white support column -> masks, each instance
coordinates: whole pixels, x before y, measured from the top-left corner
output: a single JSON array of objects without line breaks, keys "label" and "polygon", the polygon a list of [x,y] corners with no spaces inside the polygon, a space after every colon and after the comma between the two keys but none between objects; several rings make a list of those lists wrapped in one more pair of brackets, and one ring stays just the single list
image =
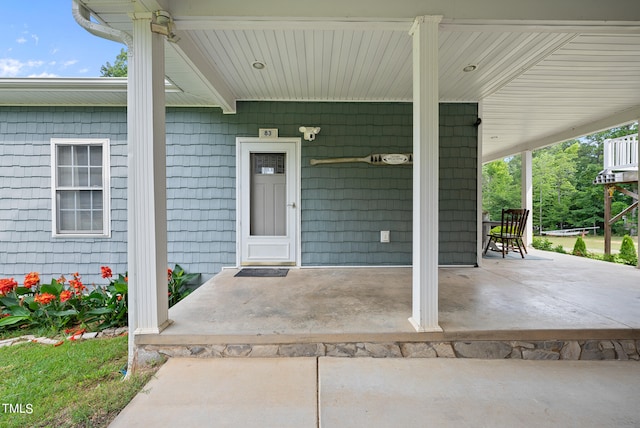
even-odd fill
[{"label": "white support column", "polygon": [[529,210],[529,214],[524,233],[524,242],[526,246],[531,246],[533,235],[533,193],[532,170],[532,151],[528,150],[521,153],[521,189],[522,207]]},{"label": "white support column", "polygon": [[[476,262],[478,267],[483,267],[483,261],[484,239],[486,235],[483,223],[484,218],[483,213],[482,168],[483,133],[482,130],[482,122],[477,129],[477,198],[477,237]],[[483,112],[483,102],[481,99],[478,103],[478,117],[482,119],[484,117]]]},{"label": "white support column", "polygon": [[151,32],[152,13],[133,15],[133,45],[129,51],[128,66],[128,158],[129,162],[128,185],[128,247],[129,315],[130,335],[139,334],[159,333],[168,325],[167,244],[166,193],[166,159],[164,73],[164,36]]},{"label": "white support column", "polygon": [[439,131],[438,54],[438,28],[441,16],[422,16],[417,17],[410,33],[413,38],[413,226],[413,303],[412,316],[409,320],[417,331],[442,331],[438,324],[438,243],[439,229],[438,220],[439,202],[438,198],[439,180]]}]

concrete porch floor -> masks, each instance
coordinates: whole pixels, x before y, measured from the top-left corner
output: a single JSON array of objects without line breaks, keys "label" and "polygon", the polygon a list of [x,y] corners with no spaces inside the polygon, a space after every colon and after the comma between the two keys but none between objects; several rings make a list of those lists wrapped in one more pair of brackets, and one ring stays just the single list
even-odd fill
[{"label": "concrete porch floor", "polygon": [[481,268],[439,268],[439,318],[443,333],[416,333],[408,320],[411,315],[411,268],[313,268],[291,269],[285,278],[235,278],[236,269],[225,269],[171,309],[169,315],[173,323],[160,334],[136,336],[136,344],[167,345],[269,343],[466,340],[548,340],[560,337],[574,340],[597,339],[640,339],[640,271],[634,267],[596,261],[562,254],[530,250],[525,260],[516,254],[504,259],[498,254],[485,256]]}]

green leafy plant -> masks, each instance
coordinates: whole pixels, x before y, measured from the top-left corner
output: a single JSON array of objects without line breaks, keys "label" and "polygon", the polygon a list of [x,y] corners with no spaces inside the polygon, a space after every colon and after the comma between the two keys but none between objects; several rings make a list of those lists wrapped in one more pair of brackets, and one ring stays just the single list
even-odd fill
[{"label": "green leafy plant", "polygon": [[498,235],[502,233],[507,234],[515,233],[514,232],[514,227],[508,227],[498,226],[493,227],[490,232],[492,234]]},{"label": "green leafy plant", "polygon": [[574,255],[583,257],[587,257],[588,255],[586,244],[583,238],[582,237],[578,237],[575,243],[572,253]]},{"label": "green leafy plant", "polygon": [[633,265],[637,265],[638,261],[637,253],[632,239],[629,235],[625,235],[622,240],[620,250],[618,255],[622,262],[626,264]]},{"label": "green leafy plant", "polygon": [[171,307],[183,299],[190,294],[192,290],[189,288],[189,284],[201,275],[198,273],[187,274],[180,265],[176,264],[173,270],[168,268],[168,287],[169,307]]},{"label": "green leafy plant", "polygon": [[101,266],[102,277],[109,280],[109,286],[97,288],[87,297],[93,300],[100,311],[101,319],[100,329],[123,326],[127,325],[128,319],[128,277],[126,273],[124,275],[119,274],[115,280],[112,271],[108,266]]},{"label": "green leafy plant", "polygon": [[553,247],[552,251],[563,254],[565,254],[567,253],[562,245],[558,245],[554,247]]},{"label": "green leafy plant", "polygon": [[548,251],[551,251],[553,246],[552,242],[545,238],[534,237],[532,241],[532,246],[536,249]]}]

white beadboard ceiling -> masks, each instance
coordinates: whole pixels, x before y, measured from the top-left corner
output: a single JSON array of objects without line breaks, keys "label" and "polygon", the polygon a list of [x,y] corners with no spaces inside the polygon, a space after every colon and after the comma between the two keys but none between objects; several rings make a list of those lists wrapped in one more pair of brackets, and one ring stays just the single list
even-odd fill
[{"label": "white beadboard ceiling", "polygon": [[[412,41],[409,32],[415,16],[430,14],[443,15],[439,35],[439,93],[441,102],[481,102],[483,157],[484,162],[529,149],[534,149],[640,118],[640,3],[636,0],[614,0],[604,3],[594,0],[576,0],[571,8],[562,7],[557,0],[460,0],[456,1],[434,0],[428,8],[419,0],[369,0],[306,2],[287,0],[268,2],[258,0],[209,2],[202,0],[81,0],[97,19],[117,29],[131,32],[130,12],[165,9],[172,13],[179,42],[166,44],[166,75],[175,88],[167,96],[168,105],[199,105],[218,106],[232,114],[237,100],[337,101],[358,102],[383,101],[412,102]],[[92,102],[110,104],[125,103],[127,99],[107,91]],[[87,104],[89,91],[66,91],[70,103]],[[19,101],[15,91],[13,99],[0,81],[0,105]],[[20,96],[24,105],[36,100],[25,88]],[[257,71],[250,64],[261,60],[267,67]],[[466,74],[462,69],[471,63],[478,68]],[[50,101],[40,93],[42,103]],[[360,17],[353,12],[360,6]]]}]

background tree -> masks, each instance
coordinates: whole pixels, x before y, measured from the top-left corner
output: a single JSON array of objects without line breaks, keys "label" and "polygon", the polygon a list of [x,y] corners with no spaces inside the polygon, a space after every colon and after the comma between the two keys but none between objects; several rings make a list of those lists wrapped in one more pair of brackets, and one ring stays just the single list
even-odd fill
[{"label": "background tree", "polygon": [[101,77],[126,77],[128,69],[127,61],[128,57],[127,51],[123,47],[120,52],[117,56],[115,61],[113,65],[108,62],[105,65],[101,66],[100,73],[101,71]]},{"label": "background tree", "polygon": [[603,224],[604,218],[604,195],[602,186],[594,185],[593,181],[603,167],[603,142],[595,140],[586,140],[580,143],[576,160],[575,185],[576,192],[570,208],[570,213],[568,221],[570,224],[585,227],[589,226],[594,227]]},{"label": "background tree", "polygon": [[503,208],[517,207],[521,206],[520,199],[519,181],[516,183],[512,174],[509,169],[509,164],[504,160],[499,160],[483,165],[482,183],[483,201],[483,210],[489,212],[490,218],[498,221],[501,217],[501,212]]},{"label": "background tree", "polygon": [[[572,140],[535,151],[533,155],[533,219],[534,229],[551,230],[563,228],[599,226],[601,234],[604,229],[604,186],[593,184],[593,180],[603,168],[603,146],[606,139],[638,133],[638,124],[634,123],[587,136],[578,140]],[[483,165],[483,210],[488,211],[494,220],[499,219],[502,208],[521,206],[520,192],[521,172],[521,156],[514,156]],[[612,230],[615,235],[623,235],[628,232],[630,226],[637,225],[637,209],[634,215],[629,214],[626,223],[622,220],[613,225]],[[617,214],[632,203],[631,198],[617,191],[612,202],[612,215]],[[637,191],[634,184],[622,185],[632,191]]]},{"label": "background tree", "polygon": [[576,189],[574,184],[576,169],[576,162],[579,145],[575,140],[570,142],[549,147],[535,152],[533,156],[533,180],[534,194],[533,213],[534,223],[543,230],[552,230],[565,228],[569,220],[571,206],[576,194]]}]

